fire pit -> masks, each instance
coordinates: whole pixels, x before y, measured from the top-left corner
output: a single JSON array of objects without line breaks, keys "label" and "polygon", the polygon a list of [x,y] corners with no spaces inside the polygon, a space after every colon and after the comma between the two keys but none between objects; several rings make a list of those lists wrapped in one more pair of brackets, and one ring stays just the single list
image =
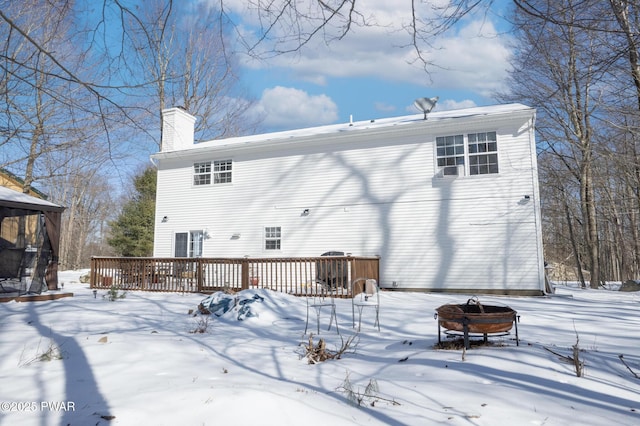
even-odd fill
[{"label": "fire pit", "polygon": [[449,304],[443,305],[436,309],[435,317],[438,319],[438,343],[441,344],[441,327],[446,328],[445,334],[463,333],[465,349],[469,349],[469,334],[479,334],[483,335],[485,344],[487,343],[488,335],[504,335],[508,334],[515,324],[516,343],[519,347],[519,342],[517,324],[519,317],[516,311],[506,306],[484,305],[479,302],[476,298],[468,299],[467,304]]}]

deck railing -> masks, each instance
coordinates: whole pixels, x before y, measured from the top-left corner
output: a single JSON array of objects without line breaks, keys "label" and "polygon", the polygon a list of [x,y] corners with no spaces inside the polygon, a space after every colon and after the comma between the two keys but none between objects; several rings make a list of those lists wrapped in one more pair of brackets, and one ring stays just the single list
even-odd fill
[{"label": "deck railing", "polygon": [[138,258],[116,257],[93,257],[91,263],[90,286],[94,289],[108,289],[114,287],[123,290],[132,290],[209,293],[217,291],[236,291],[252,288],[264,288],[296,295],[309,295],[316,294],[328,288],[332,289],[337,296],[350,297],[349,282],[360,277],[379,279],[379,257],[341,256],[322,256],[299,258]]}]

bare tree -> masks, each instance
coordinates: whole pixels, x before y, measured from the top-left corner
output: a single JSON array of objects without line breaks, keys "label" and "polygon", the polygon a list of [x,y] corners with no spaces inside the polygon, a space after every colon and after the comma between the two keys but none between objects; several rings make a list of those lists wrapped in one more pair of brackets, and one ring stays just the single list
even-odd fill
[{"label": "bare tree", "polygon": [[217,10],[201,4],[194,5],[156,0],[145,4],[145,9],[136,10],[124,9],[127,13],[123,23],[123,30],[126,35],[123,46],[128,55],[121,61],[126,61],[127,67],[146,77],[147,81],[141,83],[140,93],[148,93],[143,104],[149,113],[148,119],[161,131],[161,111],[168,107],[181,106],[197,117],[195,133],[197,139],[203,140],[238,135],[254,130],[259,122],[247,114],[251,101],[242,88],[238,72],[239,67],[232,53],[226,46],[229,31]]},{"label": "bare tree", "polygon": [[50,177],[43,184],[43,189],[55,200],[66,207],[62,217],[62,227],[60,239],[60,266],[64,269],[88,268],[91,256],[111,254],[106,239],[106,225],[109,219],[113,219],[118,203],[114,198],[109,176],[113,171],[109,154],[100,138],[80,146],[74,146],[65,151],[50,155],[43,159],[46,168],[50,169]]},{"label": "bare tree", "polygon": [[[583,46],[575,55],[565,49],[562,41],[549,43],[549,37],[538,37],[533,30],[523,46],[541,44],[547,47],[524,49],[525,55],[519,55],[520,74],[532,76],[536,73],[525,68],[539,68],[539,57],[547,58],[541,72],[526,86],[522,84],[523,79],[514,79],[519,89],[512,94],[521,100],[526,98],[542,112],[538,127],[545,152],[540,163],[543,175],[558,176],[557,162],[548,160],[550,154],[561,161],[566,170],[575,170],[570,179],[557,184],[568,196],[580,201],[581,211],[574,211],[571,201],[567,206],[567,222],[574,221],[584,230],[577,240],[576,261],[580,265],[579,256],[585,256],[593,277],[597,269],[599,278],[590,279],[593,287],[605,278],[619,280],[637,277],[640,263],[640,246],[638,224],[640,212],[640,163],[639,159],[640,83],[639,47],[636,36],[640,28],[639,4],[633,1],[617,0],[602,2],[591,0],[552,2],[535,0],[513,0],[523,18],[515,25],[533,25],[545,30],[538,34],[545,36],[549,33],[578,36],[575,40]],[[566,94],[564,88],[581,80],[582,92],[575,90],[573,96],[565,96],[565,100],[585,100],[570,109],[556,109],[557,94]],[[548,125],[550,120],[571,125],[567,133],[561,125]],[[559,142],[580,141],[573,149]],[[554,58],[545,49],[561,52],[561,57]],[[571,60],[578,58],[579,68],[572,67]],[[553,63],[564,64],[559,69]],[[562,63],[562,56],[570,60]]]},{"label": "bare tree", "polygon": [[[576,222],[581,225],[582,231],[580,238],[584,245],[589,267],[591,287],[596,287],[603,281],[600,265],[600,246],[597,213],[596,181],[594,177],[595,159],[595,146],[598,140],[592,123],[601,101],[591,92],[602,81],[604,73],[601,68],[603,53],[597,43],[597,32],[571,25],[557,25],[551,21],[519,11],[514,14],[514,23],[519,41],[514,63],[515,69],[510,78],[512,92],[507,98],[527,101],[538,108],[540,115],[537,128],[542,140],[541,144],[547,152],[558,160],[547,164],[553,168],[560,164],[568,173],[570,180],[556,185],[562,192],[561,198],[566,204],[568,195],[572,195],[579,203],[580,207]],[[554,1],[540,0],[526,2],[530,6],[564,22],[582,22],[586,16],[596,16],[596,9],[582,8],[585,2],[572,0]],[[576,255],[577,269],[581,270],[581,261]],[[540,165],[544,173],[545,163]],[[551,169],[549,173],[559,175]],[[565,212],[569,211],[565,204]]]},{"label": "bare tree", "polygon": [[[96,61],[96,68],[106,73],[82,73],[75,62],[66,59],[62,51],[34,34],[41,24],[21,19],[16,2],[5,0],[0,2],[0,21],[6,22],[7,40],[20,43],[26,51],[49,63],[46,73],[48,81],[66,82],[77,96],[90,99],[94,106],[89,110],[68,98],[67,103],[70,110],[96,113],[110,149],[119,151],[111,130],[115,123],[124,123],[149,140],[159,140],[158,131],[147,125],[150,116],[158,123],[160,111],[170,103],[183,106],[198,117],[196,135],[200,140],[251,131],[258,124],[242,114],[249,106],[245,92],[239,91],[237,68],[227,43],[229,31],[235,30],[235,36],[243,42],[248,53],[260,57],[298,51],[314,39],[322,38],[326,42],[337,42],[358,26],[379,25],[388,28],[390,32],[405,32],[407,46],[414,47],[416,60],[430,66],[425,52],[430,49],[433,36],[442,33],[472,11],[482,8],[488,9],[494,0],[455,0],[444,6],[437,2],[411,2],[405,6],[410,13],[405,21],[395,23],[379,22],[368,4],[351,0],[306,0],[265,2],[258,0],[243,2],[224,0],[208,3],[198,2],[194,4],[169,0],[159,0],[138,5],[122,0],[108,0],[83,6],[70,0],[27,0],[20,3],[35,16],[43,16],[56,21],[61,27],[75,24],[74,32],[65,31],[66,42],[86,61]],[[14,56],[10,48],[0,52],[0,62],[5,62],[5,75],[21,79],[24,71],[33,69],[33,65]],[[244,4],[244,12],[252,12],[257,22],[257,33],[241,31],[242,26],[233,23],[238,4]],[[148,106],[149,90],[154,91],[153,106]],[[24,83],[36,86],[35,79],[23,79]],[[12,133],[9,125],[5,134]]]},{"label": "bare tree", "polygon": [[[198,123],[201,135],[219,136],[251,130],[254,122],[239,119],[246,107],[230,57],[223,49],[224,31],[208,21],[213,15],[171,7],[171,1],[160,4],[158,9],[129,9],[119,0],[105,1],[101,16],[105,18],[115,10],[120,19],[109,16],[108,22],[98,20],[89,32],[78,26],[78,14],[91,12],[78,9],[73,2],[62,0],[32,0],[13,2],[0,0],[0,20],[7,24],[0,27],[4,42],[0,42],[0,95],[2,99],[0,110],[0,167],[9,167],[24,177],[26,192],[36,182],[45,187],[53,200],[68,207],[63,217],[62,262],[69,267],[85,265],[87,244],[99,249],[103,232],[99,229],[108,219],[104,209],[112,190],[106,188],[127,164],[126,154],[142,153],[138,160],[145,159],[157,138],[159,125],[149,126],[150,120],[160,123],[159,111],[165,103],[187,105],[200,119]],[[120,22],[121,45],[108,33]],[[149,96],[149,90],[158,90],[155,96]]]},{"label": "bare tree", "polygon": [[[640,213],[640,43],[636,37],[640,29],[640,5],[637,1],[619,0],[609,0],[610,6],[619,28],[620,36],[615,38],[620,42],[620,57],[627,59],[619,61],[626,65],[619,69],[613,66],[612,73],[623,78],[614,81],[631,81],[635,92],[627,94],[629,100],[620,102],[621,108],[613,109],[612,119],[621,142],[620,150],[624,154],[622,158],[626,160],[621,164],[617,161],[623,179],[622,212],[616,212],[615,216],[618,238],[622,242],[627,234],[633,236],[633,240],[623,245],[622,256],[626,253],[628,247],[633,247],[634,255],[629,259],[623,259],[622,274],[630,278],[636,278],[640,272],[640,241],[638,217]],[[625,233],[624,224],[627,220],[629,227],[629,231]],[[635,108],[626,106],[633,104],[635,100]],[[626,89],[617,93],[627,93]],[[613,61],[614,66],[618,61]]]}]

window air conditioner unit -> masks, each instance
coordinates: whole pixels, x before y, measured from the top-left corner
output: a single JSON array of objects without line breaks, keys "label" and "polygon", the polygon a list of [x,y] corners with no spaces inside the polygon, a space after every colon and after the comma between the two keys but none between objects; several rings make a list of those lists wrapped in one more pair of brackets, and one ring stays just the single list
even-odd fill
[{"label": "window air conditioner unit", "polygon": [[460,176],[464,176],[464,165],[457,165],[455,166],[447,166],[440,168],[436,176],[436,177],[445,179],[446,178],[456,178]]}]

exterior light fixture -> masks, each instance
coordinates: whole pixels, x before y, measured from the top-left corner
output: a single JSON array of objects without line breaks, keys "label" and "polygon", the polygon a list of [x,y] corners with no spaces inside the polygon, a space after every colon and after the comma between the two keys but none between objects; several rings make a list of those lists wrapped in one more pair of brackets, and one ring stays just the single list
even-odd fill
[{"label": "exterior light fixture", "polygon": [[302,213],[302,216],[308,216],[310,213],[310,209],[306,208],[308,209],[304,209]]},{"label": "exterior light fixture", "polygon": [[163,223],[169,222],[167,221],[169,220],[168,216],[164,216],[161,221]]}]

